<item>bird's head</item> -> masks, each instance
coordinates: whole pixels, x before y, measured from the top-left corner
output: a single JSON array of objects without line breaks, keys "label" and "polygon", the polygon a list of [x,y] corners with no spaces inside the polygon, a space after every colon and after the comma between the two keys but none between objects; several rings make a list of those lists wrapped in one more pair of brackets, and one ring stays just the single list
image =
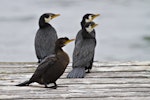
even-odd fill
[{"label": "bird's head", "polygon": [[70,39],[66,37],[62,37],[64,38],[59,38],[56,42],[56,46],[61,47],[63,47],[67,44],[75,40],[76,39]]},{"label": "bird's head", "polygon": [[61,15],[60,14],[46,13],[45,13],[42,15],[41,16],[39,20],[39,24],[40,28],[44,28],[44,27],[48,26],[49,23],[52,19],[57,17]]},{"label": "bird's head", "polygon": [[57,17],[61,15],[59,14],[48,13],[44,13],[42,16],[41,14],[40,21],[44,21],[45,23],[49,23],[52,19]]},{"label": "bird's head", "polygon": [[46,13],[42,15],[43,20],[44,18],[45,23],[49,23],[52,19],[57,17],[61,15],[59,14],[47,13]]},{"label": "bird's head", "polygon": [[92,22],[96,17],[100,16],[100,14],[86,14],[83,16],[83,20],[86,24],[88,22]]},{"label": "bird's head", "polygon": [[93,22],[89,22],[87,23],[86,23],[84,27],[85,27],[85,30],[89,33],[93,31],[96,26],[97,26],[99,25]]}]

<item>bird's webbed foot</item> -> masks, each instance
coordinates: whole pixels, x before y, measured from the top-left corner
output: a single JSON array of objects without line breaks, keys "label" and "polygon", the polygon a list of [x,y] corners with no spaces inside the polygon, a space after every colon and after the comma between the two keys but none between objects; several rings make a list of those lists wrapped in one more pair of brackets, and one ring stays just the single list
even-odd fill
[{"label": "bird's webbed foot", "polygon": [[57,85],[55,81],[54,86],[48,87],[46,83],[45,88],[48,88],[57,89],[58,86]]},{"label": "bird's webbed foot", "polygon": [[52,89],[57,89],[57,85],[56,82],[54,82],[54,86],[51,86]]},{"label": "bird's webbed foot", "polygon": [[46,89],[47,88],[48,88],[47,84],[44,84]]}]

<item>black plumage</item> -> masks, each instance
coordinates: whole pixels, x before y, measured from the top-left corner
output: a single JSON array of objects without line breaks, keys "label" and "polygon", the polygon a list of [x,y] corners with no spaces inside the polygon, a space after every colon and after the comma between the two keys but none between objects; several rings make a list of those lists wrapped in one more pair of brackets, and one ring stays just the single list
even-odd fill
[{"label": "black plumage", "polygon": [[98,25],[93,22],[85,22],[85,25],[82,24],[83,20],[81,23],[82,28],[78,33],[76,37],[75,46],[73,54],[73,66],[72,64],[73,70],[66,76],[69,78],[83,78],[85,75],[85,70],[88,70],[89,73],[92,66],[94,58],[96,43],[95,32],[94,27]]},{"label": "black plumage", "polygon": [[[73,70],[66,76],[69,78],[83,78],[85,75],[85,69],[89,69],[88,70],[89,73],[91,68],[92,69],[93,62],[94,58],[94,55],[93,55],[91,60],[87,62],[90,62],[89,66],[84,67],[83,65],[82,67],[80,63],[82,63],[82,59],[84,59],[84,57],[78,55],[81,53],[79,53],[82,46],[81,43],[83,42],[83,38],[82,31],[84,28],[86,23],[91,22],[97,17],[101,15],[99,14],[93,14],[87,13],[89,14],[85,14],[82,19],[81,24],[81,29],[78,33],[76,37],[75,46],[73,56],[73,66],[72,64]],[[96,35],[94,28],[93,30],[90,34],[94,36],[92,37],[95,37],[95,33]],[[96,38],[94,41],[96,42]]]},{"label": "black plumage", "polygon": [[49,83],[54,83],[54,86],[51,88],[57,88],[56,80],[63,74],[69,62],[69,58],[67,54],[67,53],[64,52],[62,48],[64,46],[68,43],[74,40],[74,39],[69,40],[69,39],[65,37],[66,38],[61,38],[56,41],[55,49],[55,53],[54,55],[50,55],[45,58],[39,65],[35,71],[33,75],[29,80],[24,82],[17,85],[15,86],[27,86],[32,83],[34,82],[38,82],[37,83],[45,85],[46,89]]},{"label": "black plumage", "polygon": [[46,13],[42,15],[41,16],[39,20],[39,28],[36,34],[35,39],[35,44],[34,42],[36,55],[38,59],[39,64],[45,57],[46,57],[54,53],[55,43],[58,38],[57,33],[55,29],[52,25],[49,24],[49,21],[58,16],[59,16],[59,14],[47,13]]},{"label": "black plumage", "polygon": [[86,23],[91,22],[97,17],[101,15],[99,14],[95,14],[87,13],[89,14],[85,14],[82,19],[81,24],[82,29],[83,27]]}]

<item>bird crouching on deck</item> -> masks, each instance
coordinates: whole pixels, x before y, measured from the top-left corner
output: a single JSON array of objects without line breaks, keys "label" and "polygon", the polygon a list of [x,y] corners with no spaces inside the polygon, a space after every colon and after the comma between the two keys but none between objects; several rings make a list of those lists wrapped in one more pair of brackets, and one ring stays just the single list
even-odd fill
[{"label": "bird crouching on deck", "polygon": [[95,52],[96,42],[95,33],[94,28],[99,24],[95,24],[94,22],[89,22],[87,23],[83,26],[81,32],[80,30],[78,34],[82,35],[79,37],[81,38],[76,38],[77,40],[75,42],[75,46],[73,54],[73,63],[72,67],[73,67],[72,71],[67,75],[67,78],[84,78],[85,76],[85,72],[87,69],[89,73],[92,66]]},{"label": "bird crouching on deck", "polygon": [[67,54],[67,53],[64,52],[62,48],[63,47],[70,42],[74,41],[74,39],[69,39],[66,37],[64,38],[60,38],[56,41],[55,50],[55,55],[50,55],[45,58],[39,65],[32,76],[29,80],[24,82],[17,85],[15,86],[27,86],[32,83],[34,82],[38,82],[37,83],[45,85],[45,88],[49,88],[48,87],[47,85],[51,83],[54,83],[54,86],[50,87],[56,89],[57,87],[56,81],[64,72],[69,62],[69,58]]},{"label": "bird crouching on deck", "polygon": [[60,16],[60,14],[46,13],[45,13],[42,15],[41,16],[39,20],[39,28],[37,32],[35,37],[35,41],[34,43],[36,55],[38,59],[39,64],[45,57],[46,57],[54,53],[55,51],[54,52],[55,47],[55,43],[58,38],[57,33],[54,27],[48,23],[51,21],[51,20],[59,16]]}]

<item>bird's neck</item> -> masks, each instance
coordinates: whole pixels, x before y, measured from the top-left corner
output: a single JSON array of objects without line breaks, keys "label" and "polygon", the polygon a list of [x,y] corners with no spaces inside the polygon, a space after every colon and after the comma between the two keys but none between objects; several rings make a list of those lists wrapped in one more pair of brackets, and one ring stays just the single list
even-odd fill
[{"label": "bird's neck", "polygon": [[40,28],[44,28],[52,25],[50,25],[50,24],[45,22],[44,19],[40,18],[39,22],[39,26]]},{"label": "bird's neck", "polygon": [[63,52],[63,51],[62,47],[56,46],[55,49],[55,53],[57,54],[59,52]]},{"label": "bird's neck", "polygon": [[[94,38],[89,32],[88,33],[84,27],[82,30],[82,37],[85,39],[94,39]],[[93,31],[92,30],[92,32],[93,32]]]},{"label": "bird's neck", "polygon": [[81,28],[84,28],[85,22],[83,19],[81,22]]},{"label": "bird's neck", "polygon": [[39,27],[41,28],[45,28],[51,25],[47,23],[43,23],[45,24],[40,24]]},{"label": "bird's neck", "polygon": [[67,53],[63,51],[62,47],[58,47],[60,48],[55,48],[55,51],[58,59],[62,62],[64,63],[60,63],[64,66],[64,70],[65,69],[69,62],[69,57]]}]

